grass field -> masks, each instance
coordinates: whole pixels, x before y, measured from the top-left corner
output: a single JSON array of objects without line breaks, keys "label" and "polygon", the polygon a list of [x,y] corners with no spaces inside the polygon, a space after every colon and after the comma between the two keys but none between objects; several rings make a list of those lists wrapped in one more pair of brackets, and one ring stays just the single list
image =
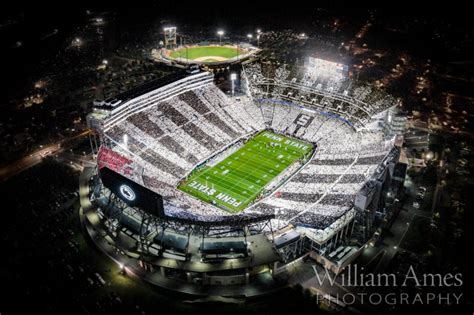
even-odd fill
[{"label": "grass field", "polygon": [[218,61],[220,60],[215,60],[211,57],[216,57],[231,58],[238,56],[238,49],[233,47],[221,46],[194,46],[196,47],[191,47],[187,49],[187,53],[185,48],[178,49],[170,53],[171,58],[184,58],[188,57],[188,59],[193,60],[199,58],[206,57],[210,57],[205,61]]},{"label": "grass field", "polygon": [[222,161],[212,167],[206,166],[196,171],[184,182],[177,188],[202,200],[222,207],[233,213],[239,212],[252,202],[262,191],[266,185],[293,163],[311,152],[313,145],[309,143],[267,131],[263,131],[252,138],[240,148]]}]

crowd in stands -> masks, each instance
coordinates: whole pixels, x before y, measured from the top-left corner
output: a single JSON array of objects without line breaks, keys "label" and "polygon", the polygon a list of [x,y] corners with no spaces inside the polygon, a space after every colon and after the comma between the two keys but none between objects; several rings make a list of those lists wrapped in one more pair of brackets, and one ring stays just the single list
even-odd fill
[{"label": "crowd in stands", "polygon": [[[266,128],[316,144],[316,154],[282,186],[238,215],[274,215],[278,224],[294,223],[321,229],[331,224],[351,208],[355,196],[390,150],[379,131],[371,130],[356,131],[349,121],[309,108],[278,102],[258,102],[249,97],[229,98],[212,83],[207,83],[178,92],[167,99],[152,104],[109,127],[106,133],[111,149],[142,166],[143,184],[164,196],[166,214],[181,218],[216,221],[235,216],[209,204],[203,202],[175,188],[180,181],[198,165],[214,159],[216,153],[222,154],[227,146],[252,133]],[[285,80],[296,74],[284,67],[274,68],[275,80]],[[306,74],[300,79],[294,79],[293,83],[303,78],[301,84],[317,88],[320,83],[310,82],[314,74]],[[367,98],[370,91],[358,88],[357,92],[346,93],[352,97]],[[339,89],[349,89],[347,82],[333,83],[326,81]],[[261,71],[254,71],[249,75],[255,80],[264,78]],[[346,102],[346,110],[350,113],[350,103]]]},{"label": "crowd in stands", "polygon": [[328,75],[324,72],[315,70],[307,66],[290,66],[273,62],[253,63],[245,65],[244,72],[248,81],[250,90],[256,99],[280,99],[295,103],[303,102],[307,106],[321,109],[327,112],[334,113],[352,121],[358,127],[369,121],[372,116],[397,104],[397,99],[368,85],[355,86],[354,81],[343,75]]}]

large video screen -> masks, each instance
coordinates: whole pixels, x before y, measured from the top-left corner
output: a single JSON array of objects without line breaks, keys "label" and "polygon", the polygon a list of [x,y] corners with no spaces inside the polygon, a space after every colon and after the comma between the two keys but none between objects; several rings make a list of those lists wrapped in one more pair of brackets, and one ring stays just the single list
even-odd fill
[{"label": "large video screen", "polygon": [[335,62],[333,62],[322,59],[312,57],[308,57],[306,61],[308,70],[313,71],[319,75],[324,76],[336,76],[347,77],[348,73],[348,66],[346,65]]},{"label": "large video screen", "polygon": [[138,184],[104,166],[100,171],[100,176],[104,186],[111,190],[111,191],[128,205],[132,207],[137,207],[151,214],[158,216],[164,216],[163,203],[162,196]]}]

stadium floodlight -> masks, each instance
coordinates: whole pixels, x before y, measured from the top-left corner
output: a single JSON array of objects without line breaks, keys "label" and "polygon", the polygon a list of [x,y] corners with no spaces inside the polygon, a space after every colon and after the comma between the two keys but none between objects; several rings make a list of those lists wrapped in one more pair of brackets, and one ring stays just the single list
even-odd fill
[{"label": "stadium floodlight", "polygon": [[252,34],[247,34],[247,36],[250,40],[253,36]]},{"label": "stadium floodlight", "polygon": [[177,45],[177,29],[175,26],[171,26],[169,27],[164,27],[163,30],[164,31],[165,47],[167,49],[171,49],[176,47]]},{"label": "stadium floodlight", "polygon": [[107,59],[103,59],[102,62],[103,65],[107,65],[108,64],[108,60]]},{"label": "stadium floodlight", "polygon": [[235,81],[237,78],[237,77],[236,73],[231,73],[230,79],[231,77],[232,91],[232,96],[234,96],[235,86]]},{"label": "stadium floodlight", "polygon": [[219,45],[221,45],[221,41],[223,34],[224,36],[224,31],[222,30],[218,30],[217,33],[219,36]]}]

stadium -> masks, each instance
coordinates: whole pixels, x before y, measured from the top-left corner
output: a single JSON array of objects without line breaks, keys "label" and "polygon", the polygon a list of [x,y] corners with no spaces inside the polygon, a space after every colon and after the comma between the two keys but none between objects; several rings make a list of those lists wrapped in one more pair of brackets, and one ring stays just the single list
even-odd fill
[{"label": "stadium", "polygon": [[[85,229],[99,248],[126,271],[160,287],[192,295],[210,295],[250,297],[266,294],[284,285],[285,272],[309,257],[336,273],[347,267],[374,238],[403,182],[406,165],[400,162],[400,151],[396,145],[397,99],[353,82],[347,75],[347,66],[310,57],[305,67],[255,62],[245,63],[234,79],[239,80],[241,89],[237,95],[229,96],[214,84],[214,75],[203,70],[197,73],[180,72],[97,104],[88,118],[88,125],[95,131],[90,141],[97,154],[97,167],[85,169],[81,177],[81,220]],[[187,54],[195,59],[200,54]],[[182,56],[179,49],[174,57]]]},{"label": "stadium", "polygon": [[229,64],[238,63],[249,58],[254,55],[260,50],[246,43],[221,45],[205,42],[200,44],[182,46],[171,49],[152,50],[152,55],[153,59],[165,63],[179,64],[183,65],[194,64],[212,66],[224,65]]},{"label": "stadium", "polygon": [[222,41],[215,43],[207,41],[199,42],[191,44],[183,44],[177,45],[176,28],[171,27],[164,29],[165,41],[160,49],[153,49],[151,53],[152,59],[166,64],[187,66],[191,64],[210,67],[234,64],[244,61],[257,54],[261,50],[248,43],[240,42],[235,43],[231,42],[222,43]]}]

